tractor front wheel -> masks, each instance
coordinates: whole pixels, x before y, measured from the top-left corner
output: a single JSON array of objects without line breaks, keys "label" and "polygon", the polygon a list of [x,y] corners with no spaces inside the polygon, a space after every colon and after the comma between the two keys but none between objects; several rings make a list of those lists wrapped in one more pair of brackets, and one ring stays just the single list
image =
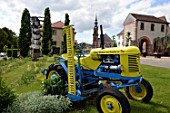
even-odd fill
[{"label": "tractor front wheel", "polygon": [[96,106],[99,113],[130,113],[130,107],[129,103],[127,99],[120,91],[113,88],[106,88],[102,90],[98,95],[96,99]]},{"label": "tractor front wheel", "polygon": [[48,69],[46,75],[46,79],[47,79],[57,76],[61,77],[62,80],[67,81],[67,77],[66,73],[61,65],[57,64],[51,64]]},{"label": "tractor front wheel", "polygon": [[130,86],[125,88],[125,91],[128,98],[133,100],[140,101],[147,103],[150,101],[153,95],[153,90],[151,85],[147,80],[143,79],[142,78],[141,84],[138,86]]}]

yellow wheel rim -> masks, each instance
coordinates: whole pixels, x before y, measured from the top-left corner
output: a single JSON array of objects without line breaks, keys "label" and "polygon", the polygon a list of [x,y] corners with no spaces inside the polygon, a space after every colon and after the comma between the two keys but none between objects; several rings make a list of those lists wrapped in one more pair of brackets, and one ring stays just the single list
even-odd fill
[{"label": "yellow wheel rim", "polygon": [[51,70],[48,75],[48,78],[52,78],[50,77],[54,74],[58,75],[58,72],[55,70]]},{"label": "yellow wheel rim", "polygon": [[101,108],[104,113],[122,113],[122,109],[121,105],[117,99],[110,95],[107,95],[103,96],[100,102]]},{"label": "yellow wheel rim", "polygon": [[141,99],[145,98],[146,94],[147,96],[147,91],[144,85],[142,83],[141,85],[137,87],[136,85],[136,87],[134,86],[129,87],[129,92],[132,97],[136,100],[143,100]]}]

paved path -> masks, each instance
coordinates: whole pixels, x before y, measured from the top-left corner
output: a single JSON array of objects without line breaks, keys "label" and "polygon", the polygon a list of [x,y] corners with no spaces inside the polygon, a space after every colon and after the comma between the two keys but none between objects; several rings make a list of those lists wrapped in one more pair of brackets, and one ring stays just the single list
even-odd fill
[{"label": "paved path", "polygon": [[170,68],[170,57],[167,57],[155,58],[152,56],[148,56],[146,57],[142,57],[140,58],[141,62],[141,64],[145,64],[155,66],[161,67]]}]

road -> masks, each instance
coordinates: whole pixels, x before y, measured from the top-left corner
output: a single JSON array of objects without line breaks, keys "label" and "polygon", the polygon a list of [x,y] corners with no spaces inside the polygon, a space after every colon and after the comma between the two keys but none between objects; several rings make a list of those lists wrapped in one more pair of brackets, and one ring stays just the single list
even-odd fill
[{"label": "road", "polygon": [[142,57],[140,58],[141,62],[141,64],[145,64],[155,66],[161,67],[170,68],[170,57],[167,57],[155,58],[152,56],[148,56],[146,57]]},{"label": "road", "polygon": [[[170,68],[170,57],[167,57],[155,58],[152,56],[148,56],[146,57],[142,57],[140,58],[141,62],[141,64],[145,64],[155,66],[161,67]],[[2,57],[0,57],[0,60],[2,60]]]}]

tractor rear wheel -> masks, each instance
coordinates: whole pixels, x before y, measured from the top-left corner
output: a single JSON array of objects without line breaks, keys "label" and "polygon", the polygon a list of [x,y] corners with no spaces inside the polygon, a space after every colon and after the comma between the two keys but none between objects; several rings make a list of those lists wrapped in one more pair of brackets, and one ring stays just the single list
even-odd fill
[{"label": "tractor rear wheel", "polygon": [[130,113],[130,105],[127,99],[120,91],[113,88],[107,88],[103,89],[97,96],[96,101],[96,106],[99,113]]},{"label": "tractor rear wheel", "polygon": [[125,91],[128,98],[133,100],[140,101],[147,103],[150,101],[153,95],[153,90],[151,85],[147,80],[143,79],[142,78],[141,84],[138,86],[130,86],[125,88]]},{"label": "tractor rear wheel", "polygon": [[61,65],[57,64],[51,64],[48,69],[46,75],[46,79],[47,79],[57,76],[62,77],[60,78],[64,81],[67,81],[67,77],[66,73]]}]

